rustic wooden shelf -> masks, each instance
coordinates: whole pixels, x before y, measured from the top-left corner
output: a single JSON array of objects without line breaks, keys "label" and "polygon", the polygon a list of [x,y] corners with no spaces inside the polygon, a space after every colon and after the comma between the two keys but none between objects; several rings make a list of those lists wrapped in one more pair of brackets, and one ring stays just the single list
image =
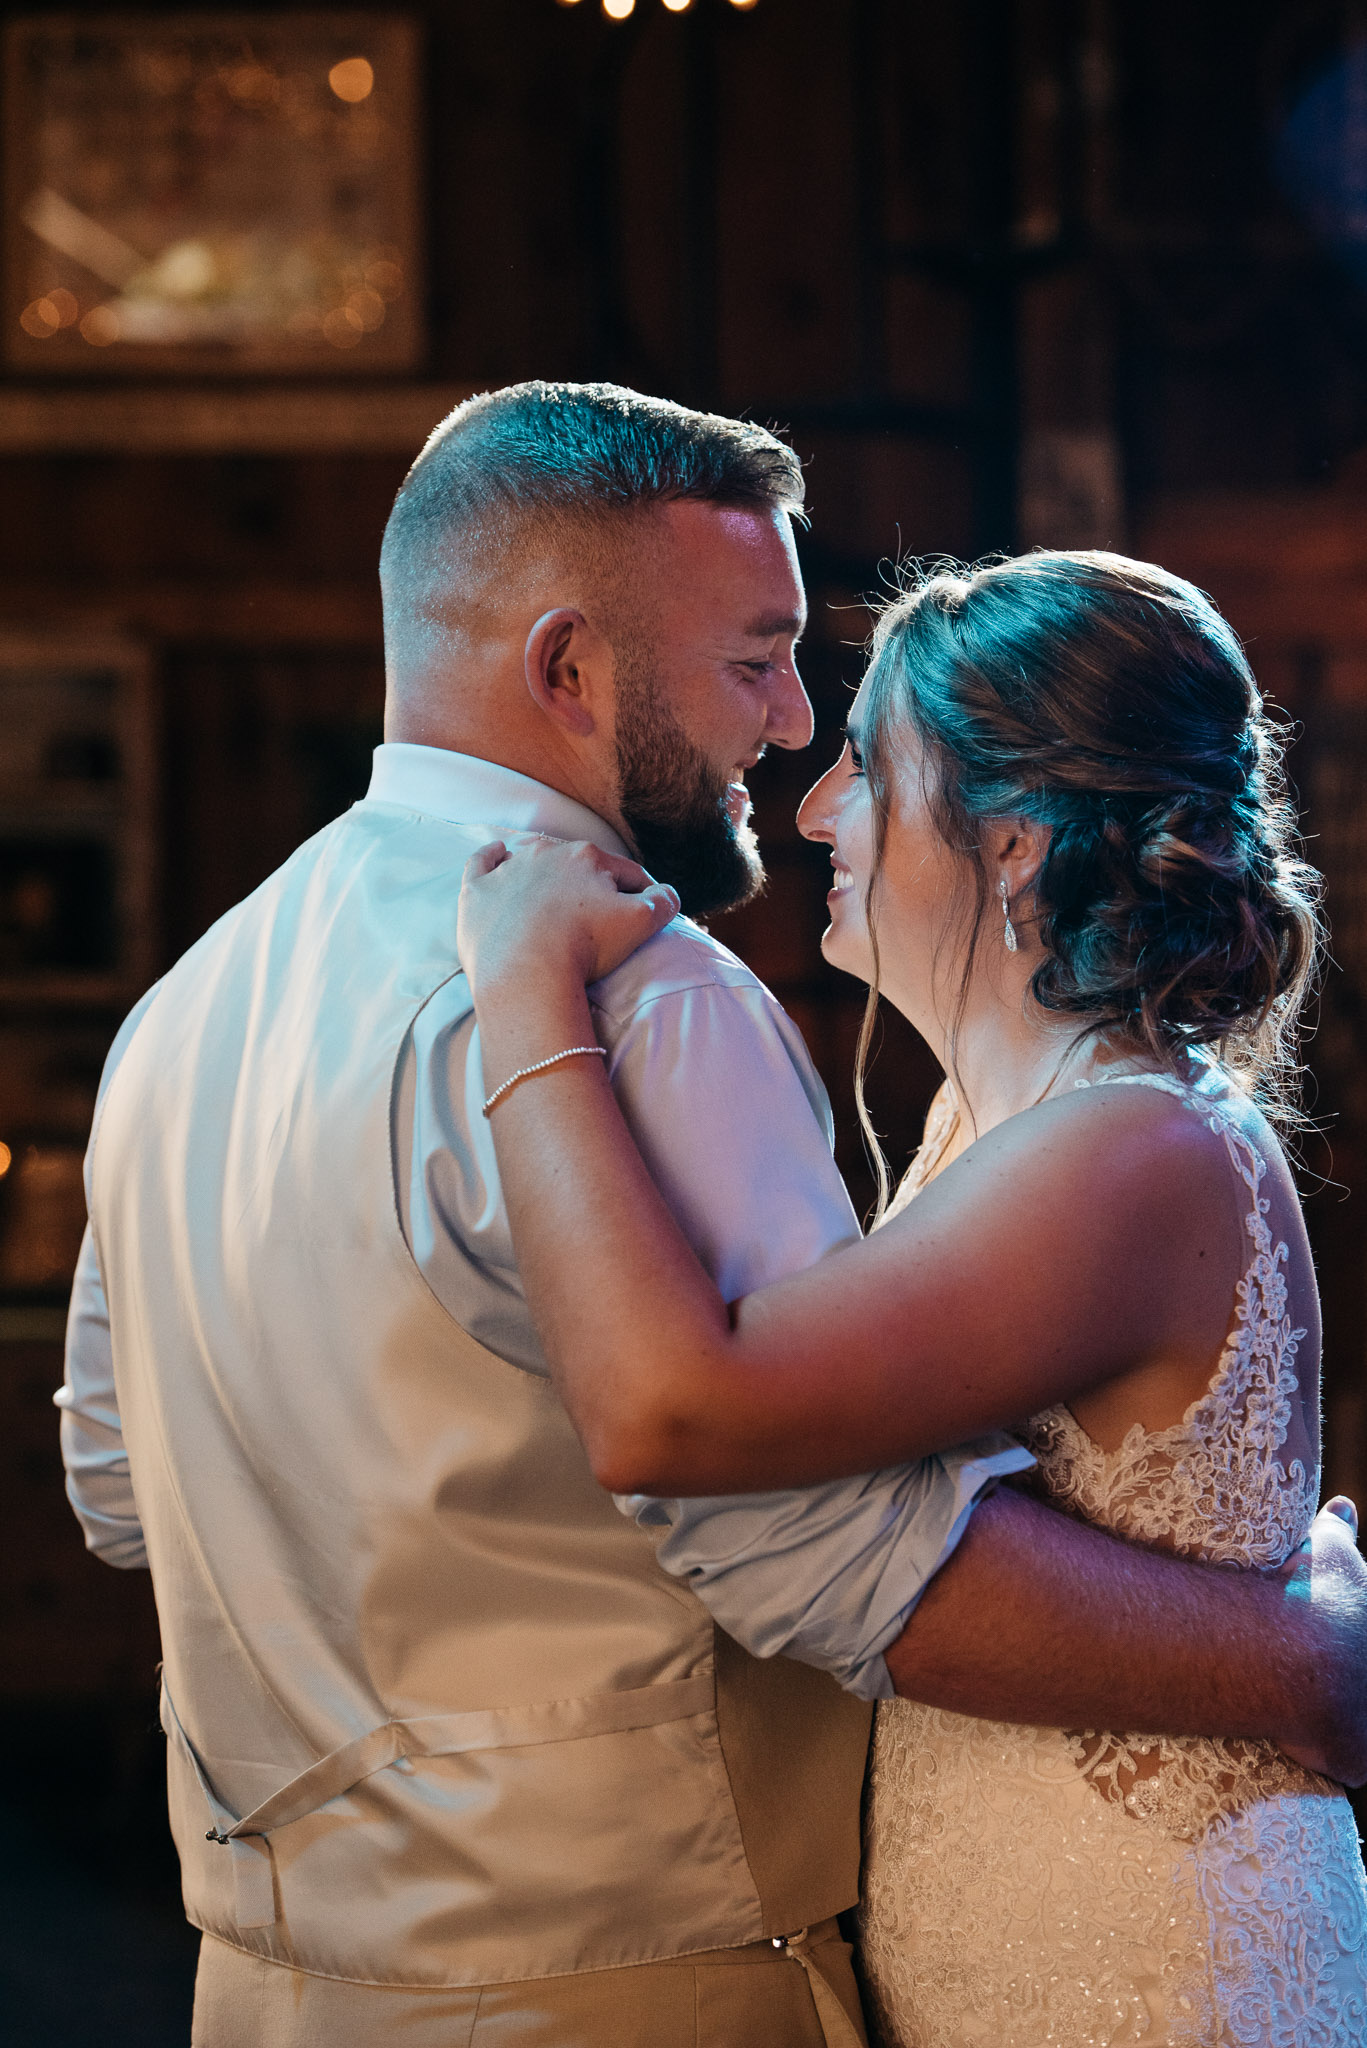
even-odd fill
[{"label": "rustic wooden shelf", "polygon": [[416,454],[431,429],[474,388],[443,384],[387,384],[362,387],[301,385],[175,387],[163,382],[153,387],[101,387],[36,384],[0,386],[0,455],[69,454]]}]

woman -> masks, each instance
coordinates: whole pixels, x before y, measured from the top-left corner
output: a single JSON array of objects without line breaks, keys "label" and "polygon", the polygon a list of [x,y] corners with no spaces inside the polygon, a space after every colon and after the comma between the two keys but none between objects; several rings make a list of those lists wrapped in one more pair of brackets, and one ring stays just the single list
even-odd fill
[{"label": "woman", "polygon": [[[835,879],[823,952],[905,1013],[946,1068],[920,1153],[870,1239],[727,1309],[644,1174],[597,1060],[584,986],[667,920],[674,899],[636,869],[584,848],[487,849],[470,864],[462,907],[462,956],[474,989],[500,1164],[524,1280],[553,1367],[601,1479],[618,1491],[716,1492],[816,1480],[919,1454],[1013,1419],[1038,1459],[1039,1482],[1059,1506],[1134,1540],[1244,1567],[1279,1563],[1306,1535],[1318,1490],[1318,1301],[1293,1181],[1267,1114],[1281,1112],[1316,941],[1313,875],[1294,858],[1273,733],[1234,635],[1200,592],[1153,567],[1104,554],[1044,554],[931,577],[883,614],[840,760],[803,801],[800,829],[830,847]],[[1007,1727],[899,1701],[879,1709],[870,1780],[862,1954],[877,2020],[887,2043],[966,2048],[971,2044],[1357,2044],[1367,2037],[1367,1896],[1349,1809],[1335,1788],[1263,1744]]]}]

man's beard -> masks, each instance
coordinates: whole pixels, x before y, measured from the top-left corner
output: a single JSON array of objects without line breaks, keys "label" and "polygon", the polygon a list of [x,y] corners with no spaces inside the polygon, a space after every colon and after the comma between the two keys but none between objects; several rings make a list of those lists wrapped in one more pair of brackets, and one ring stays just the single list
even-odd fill
[{"label": "man's beard", "polygon": [[656,880],[672,885],[680,896],[682,911],[696,917],[737,907],[757,895],[765,878],[756,838],[747,820],[737,826],[728,810],[728,779],[721,777],[663,704],[656,677],[618,673],[617,742],[620,811],[640,861]]}]

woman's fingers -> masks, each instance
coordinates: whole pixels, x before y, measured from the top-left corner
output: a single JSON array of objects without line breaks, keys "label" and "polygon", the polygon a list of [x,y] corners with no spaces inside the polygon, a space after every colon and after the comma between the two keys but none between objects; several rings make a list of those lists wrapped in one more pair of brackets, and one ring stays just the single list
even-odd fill
[{"label": "woman's fingers", "polygon": [[615,880],[620,893],[641,893],[656,885],[654,879],[644,867],[627,857],[615,855],[596,849],[602,869]]},{"label": "woman's fingers", "polygon": [[[531,880],[530,866],[534,861],[547,889],[563,886],[563,879],[586,867],[612,880],[620,894],[640,895],[660,886],[641,864],[627,857],[609,853],[589,842],[559,841],[543,835],[529,835],[511,852],[503,840],[491,841],[472,854],[465,865],[464,879],[477,880],[510,863]],[[680,904],[676,892],[670,892],[676,914]]]},{"label": "woman's fingers", "polygon": [[507,846],[502,840],[493,840],[480,847],[468,858],[463,870],[463,879],[471,880],[489,873],[509,858]]},{"label": "woman's fingers", "polygon": [[642,891],[643,898],[651,904],[653,912],[653,929],[657,931],[664,928],[681,910],[681,898],[670,884],[652,883]]},{"label": "woman's fingers", "polygon": [[554,973],[557,960],[586,982],[596,982],[671,921],[681,908],[678,895],[669,885],[657,883],[639,863],[586,842],[559,841],[540,835],[518,835],[511,843],[495,840],[478,849],[465,864],[456,937],[462,962],[473,988],[498,975],[523,973],[533,960],[544,977]]}]

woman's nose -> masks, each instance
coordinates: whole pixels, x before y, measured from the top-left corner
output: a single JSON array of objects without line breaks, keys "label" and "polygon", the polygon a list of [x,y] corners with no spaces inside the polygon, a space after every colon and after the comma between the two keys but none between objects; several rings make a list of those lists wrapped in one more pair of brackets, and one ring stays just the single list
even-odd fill
[{"label": "woman's nose", "polygon": [[815,842],[834,843],[835,835],[830,812],[828,785],[835,770],[827,770],[807,792],[801,802],[796,819],[798,829],[804,838]]}]

